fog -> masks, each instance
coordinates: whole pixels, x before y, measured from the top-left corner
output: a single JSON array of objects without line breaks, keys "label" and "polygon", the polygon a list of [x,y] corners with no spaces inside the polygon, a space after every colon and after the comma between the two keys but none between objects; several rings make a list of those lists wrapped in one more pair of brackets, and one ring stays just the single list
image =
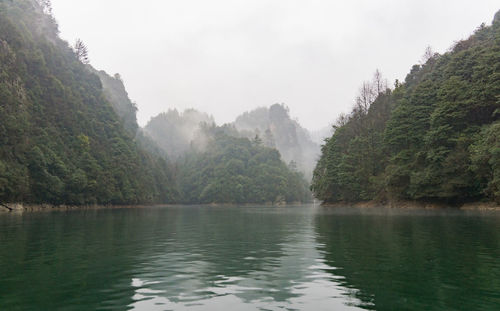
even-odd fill
[{"label": "fog", "polygon": [[79,37],[88,45],[92,66],[111,73],[120,72],[131,98],[137,103],[139,124],[144,126],[151,117],[172,108],[180,109],[193,108],[212,114],[218,124],[229,122],[244,111],[277,103],[285,103],[290,109],[290,114],[309,130],[317,130],[323,128],[336,119],[340,112],[349,112],[361,82],[370,78],[377,67],[391,83],[397,78],[402,80],[413,64],[418,62],[426,47],[430,45],[435,51],[443,53],[457,40],[465,38],[483,22],[489,24],[498,7],[498,0],[458,1],[433,1],[429,0],[409,1],[386,0],[382,1],[260,0],[249,1],[237,0],[132,1],[128,0],[52,0],[54,15],[59,22],[62,37],[72,43]]}]

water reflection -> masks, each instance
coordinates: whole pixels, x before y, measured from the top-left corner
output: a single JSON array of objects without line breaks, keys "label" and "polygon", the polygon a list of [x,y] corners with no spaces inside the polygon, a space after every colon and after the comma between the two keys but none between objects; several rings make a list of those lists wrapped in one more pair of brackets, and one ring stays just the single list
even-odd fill
[{"label": "water reflection", "polygon": [[353,293],[355,297],[366,303],[363,308],[378,310],[498,310],[500,303],[500,213],[491,213],[448,211],[360,210],[326,209],[315,218],[319,249],[324,253],[328,265],[339,267],[333,273],[345,277],[340,280],[342,286],[356,289]]},{"label": "water reflection", "polygon": [[500,214],[443,212],[336,209],[314,208],[307,206],[293,208],[235,207],[199,207],[193,206],[122,209],[0,215],[0,310],[316,310],[497,310],[500,302]]},{"label": "water reflection", "polygon": [[178,218],[172,240],[159,239],[158,244],[153,247],[158,252],[147,254],[148,258],[140,259],[148,264],[137,270],[132,280],[135,290],[133,298],[136,301],[129,306],[135,310],[219,310],[223,309],[246,310],[339,310],[353,309],[361,302],[355,299],[350,299],[347,291],[340,287],[336,277],[324,271],[332,268],[324,265],[324,260],[315,246],[315,233],[312,226],[314,215],[309,207],[305,209],[253,208],[249,209],[193,208],[182,212],[191,214],[187,217]]}]

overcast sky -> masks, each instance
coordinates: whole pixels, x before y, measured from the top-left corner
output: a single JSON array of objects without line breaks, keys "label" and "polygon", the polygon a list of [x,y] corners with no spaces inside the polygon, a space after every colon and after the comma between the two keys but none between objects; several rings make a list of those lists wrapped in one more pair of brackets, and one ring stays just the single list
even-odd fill
[{"label": "overcast sky", "polygon": [[418,63],[427,45],[442,54],[457,40],[466,38],[483,22],[489,25],[500,6],[499,0],[458,1],[454,0],[351,0],[347,1],[323,0],[95,0],[52,0],[54,15],[59,23],[62,37],[72,43],[80,37],[88,47],[92,65],[111,74],[120,73],[132,100],[138,104],[138,122],[143,125],[153,116],[170,108],[184,109],[195,108],[213,115],[218,123],[229,122],[245,111],[279,102],[289,106],[292,117],[311,130],[322,128],[334,121],[341,112],[349,112],[360,84],[371,77],[376,68],[380,69],[391,85],[396,78],[403,79],[413,64]]}]

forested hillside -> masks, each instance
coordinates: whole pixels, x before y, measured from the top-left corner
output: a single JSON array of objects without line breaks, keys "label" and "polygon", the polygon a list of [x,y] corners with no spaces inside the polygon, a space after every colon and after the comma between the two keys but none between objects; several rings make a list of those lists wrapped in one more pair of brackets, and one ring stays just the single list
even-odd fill
[{"label": "forested hillside", "polygon": [[178,180],[181,194],[184,203],[270,203],[307,202],[312,199],[308,184],[301,173],[287,166],[281,159],[279,152],[275,149],[263,146],[262,140],[257,137],[253,140],[239,137],[235,128],[230,125],[220,127],[205,124],[201,128],[199,134],[193,143],[197,146],[205,146],[202,150],[197,151],[193,150],[178,162]]},{"label": "forested hillside", "polygon": [[322,148],[322,155],[314,172],[312,188],[317,197],[327,202],[377,200],[413,200],[452,203],[482,200],[500,202],[500,75],[500,10],[496,15],[491,26],[482,25],[466,40],[456,42],[448,52],[442,55],[427,51],[424,64],[414,66],[403,83],[396,82],[394,89],[385,88],[379,75],[370,83],[365,83],[351,115],[340,117],[335,126],[335,132]]},{"label": "forested hillside", "polygon": [[288,108],[282,104],[274,104],[268,108],[262,107],[238,116],[234,124],[243,136],[251,138],[258,136],[262,139],[264,145],[278,150],[286,163],[294,162],[298,169],[305,174],[309,181],[312,176],[313,170],[320,152],[320,148],[318,144],[312,141],[309,132],[305,129],[296,121],[291,119]]},{"label": "forested hillside", "polygon": [[[302,175],[285,165],[277,151],[261,146],[259,140],[253,142],[245,138],[239,138],[235,129],[230,127],[215,127],[210,116],[190,109],[179,115],[175,109],[152,119],[145,130],[139,129],[136,119],[136,105],[130,101],[120,75],[110,76],[89,66],[87,49],[80,40],[74,49],[58,37],[58,26],[51,14],[50,1],[34,0],[0,1],[0,203],[101,204],[133,204],[178,202],[201,203],[286,202],[310,200],[310,194]],[[187,153],[186,158],[174,168],[169,164],[167,157],[175,159]],[[204,130],[200,130],[199,124],[204,124]]]},{"label": "forested hillside", "polygon": [[112,77],[104,71],[98,71],[89,66],[89,69],[93,70],[99,77],[102,84],[105,97],[111,105],[116,113],[122,121],[127,132],[134,138],[139,127],[137,123],[136,115],[137,109],[136,105],[130,99],[124,85],[120,75],[117,73]]},{"label": "forested hillside", "polygon": [[180,114],[177,110],[170,110],[151,119],[145,128],[145,134],[164,152],[172,159],[175,166],[176,181],[179,188],[180,202],[185,203],[269,203],[306,202],[312,199],[307,183],[303,175],[294,164],[287,166],[282,160],[280,153],[272,146],[267,146],[263,139],[254,133],[251,139],[239,131],[231,124],[216,126],[212,117],[207,114],[189,108]]},{"label": "forested hillside", "polygon": [[122,122],[115,112],[109,100],[113,94],[105,94],[100,78],[81,62],[74,50],[58,37],[57,24],[51,15],[48,1],[22,0],[11,1],[0,0],[0,117],[0,202],[11,202],[69,204],[127,204],[161,202],[170,202],[176,198],[173,183],[165,160],[140,150],[125,129],[133,130],[135,120]]}]

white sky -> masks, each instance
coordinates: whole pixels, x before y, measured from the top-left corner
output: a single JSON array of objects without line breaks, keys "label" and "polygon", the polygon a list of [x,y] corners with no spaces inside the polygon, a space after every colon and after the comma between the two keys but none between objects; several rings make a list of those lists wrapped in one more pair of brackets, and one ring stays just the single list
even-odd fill
[{"label": "white sky", "polygon": [[62,37],[72,43],[79,37],[87,44],[92,65],[111,74],[120,73],[132,100],[138,104],[138,122],[143,125],[153,116],[170,108],[195,108],[213,115],[218,123],[232,122],[237,115],[247,110],[276,103],[284,103],[290,107],[292,117],[311,130],[322,128],[334,121],[341,112],[349,112],[359,87],[364,80],[370,79],[376,68],[380,69],[391,85],[396,78],[403,80],[413,64],[418,63],[428,44],[437,52],[443,53],[457,40],[466,38],[483,22],[489,25],[500,6],[499,0],[454,1],[450,0],[344,0],[151,0],[52,0],[54,15],[59,23]]}]

